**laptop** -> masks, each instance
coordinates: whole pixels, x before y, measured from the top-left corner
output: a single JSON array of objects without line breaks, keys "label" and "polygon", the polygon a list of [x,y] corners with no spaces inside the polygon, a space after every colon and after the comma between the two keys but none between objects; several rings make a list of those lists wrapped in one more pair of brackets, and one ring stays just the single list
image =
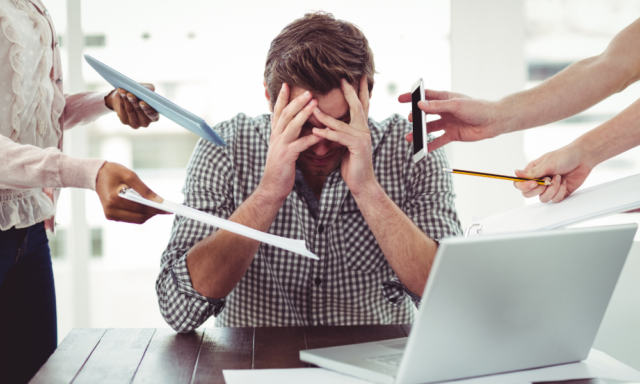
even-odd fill
[{"label": "laptop", "polygon": [[575,362],[586,359],[600,325],[633,241],[638,225],[625,225],[448,239],[441,242],[409,337],[384,341],[300,351],[300,360],[373,382],[402,384],[439,382]]}]

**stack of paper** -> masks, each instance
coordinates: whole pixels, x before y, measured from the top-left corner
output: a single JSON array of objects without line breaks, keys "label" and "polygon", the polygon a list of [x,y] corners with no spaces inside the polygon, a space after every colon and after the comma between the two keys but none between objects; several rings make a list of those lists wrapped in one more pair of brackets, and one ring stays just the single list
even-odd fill
[{"label": "stack of paper", "polygon": [[470,235],[547,230],[563,228],[584,221],[633,209],[640,208],[640,174],[628,177],[577,191],[560,203],[538,203],[525,206],[487,218],[471,226]]},{"label": "stack of paper", "polygon": [[[628,366],[600,351],[592,349],[587,359],[580,362],[535,369],[492,375],[468,379],[456,380],[447,382],[453,384],[515,384],[550,381],[559,381],[594,378],[640,383],[640,372]],[[223,370],[224,377],[227,384],[279,384],[298,383],[313,384],[317,383],[348,384],[362,384],[368,382],[356,378],[320,368],[302,368],[298,369]]]}]

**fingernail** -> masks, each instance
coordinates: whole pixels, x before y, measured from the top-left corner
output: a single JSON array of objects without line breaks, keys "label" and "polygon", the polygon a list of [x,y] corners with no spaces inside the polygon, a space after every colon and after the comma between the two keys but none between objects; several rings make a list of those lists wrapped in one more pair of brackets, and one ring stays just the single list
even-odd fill
[{"label": "fingernail", "polygon": [[310,96],[310,92],[309,91],[305,91],[304,96],[305,97],[309,97]]},{"label": "fingernail", "polygon": [[418,104],[419,107],[427,108],[429,105],[427,101],[420,101]]},{"label": "fingernail", "polygon": [[281,91],[284,91],[286,83],[283,83],[281,87]]},{"label": "fingernail", "polygon": [[320,109],[316,107],[314,110],[315,113],[319,113],[322,111],[318,110]]},{"label": "fingernail", "polygon": [[126,95],[126,93],[124,93],[118,92],[120,96],[120,97],[124,99]]},{"label": "fingernail", "polygon": [[533,183],[530,183],[529,188],[530,190],[535,188],[539,185],[535,182],[531,182]]},{"label": "fingernail", "polygon": [[515,170],[516,173],[522,173],[525,171],[519,170]]},{"label": "fingernail", "polygon": [[567,183],[566,179],[562,180],[562,185],[566,185]]},{"label": "fingernail", "polygon": [[128,97],[127,95],[127,99],[131,102],[133,102],[131,103],[135,102],[135,97]]}]

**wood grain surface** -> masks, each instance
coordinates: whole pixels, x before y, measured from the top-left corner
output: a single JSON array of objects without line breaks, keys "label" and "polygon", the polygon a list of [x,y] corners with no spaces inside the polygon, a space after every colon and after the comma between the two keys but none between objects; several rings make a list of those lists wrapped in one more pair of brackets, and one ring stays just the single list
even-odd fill
[{"label": "wood grain surface", "polygon": [[[55,352],[29,383],[35,384],[46,383],[62,384],[75,383],[174,383],[179,384],[224,383],[222,369],[302,368],[311,366],[299,360],[300,350],[392,339],[407,336],[411,329],[411,325],[373,325],[367,326],[270,327],[258,328],[210,328],[186,334],[179,334],[169,329],[73,329]],[[597,379],[589,380],[575,380],[561,384],[602,384]]]}]

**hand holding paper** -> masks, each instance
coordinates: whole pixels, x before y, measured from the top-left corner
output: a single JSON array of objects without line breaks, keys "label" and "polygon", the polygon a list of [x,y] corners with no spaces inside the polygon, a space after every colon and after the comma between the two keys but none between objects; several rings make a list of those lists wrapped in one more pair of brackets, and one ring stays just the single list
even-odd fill
[{"label": "hand holding paper", "polygon": [[145,199],[132,189],[125,189],[119,194],[122,198],[164,211],[176,214],[214,226],[218,228],[244,236],[268,244],[314,259],[318,260],[319,258],[307,249],[304,240],[295,240],[273,235],[233,222],[208,214],[186,206],[165,200],[161,203]]}]

